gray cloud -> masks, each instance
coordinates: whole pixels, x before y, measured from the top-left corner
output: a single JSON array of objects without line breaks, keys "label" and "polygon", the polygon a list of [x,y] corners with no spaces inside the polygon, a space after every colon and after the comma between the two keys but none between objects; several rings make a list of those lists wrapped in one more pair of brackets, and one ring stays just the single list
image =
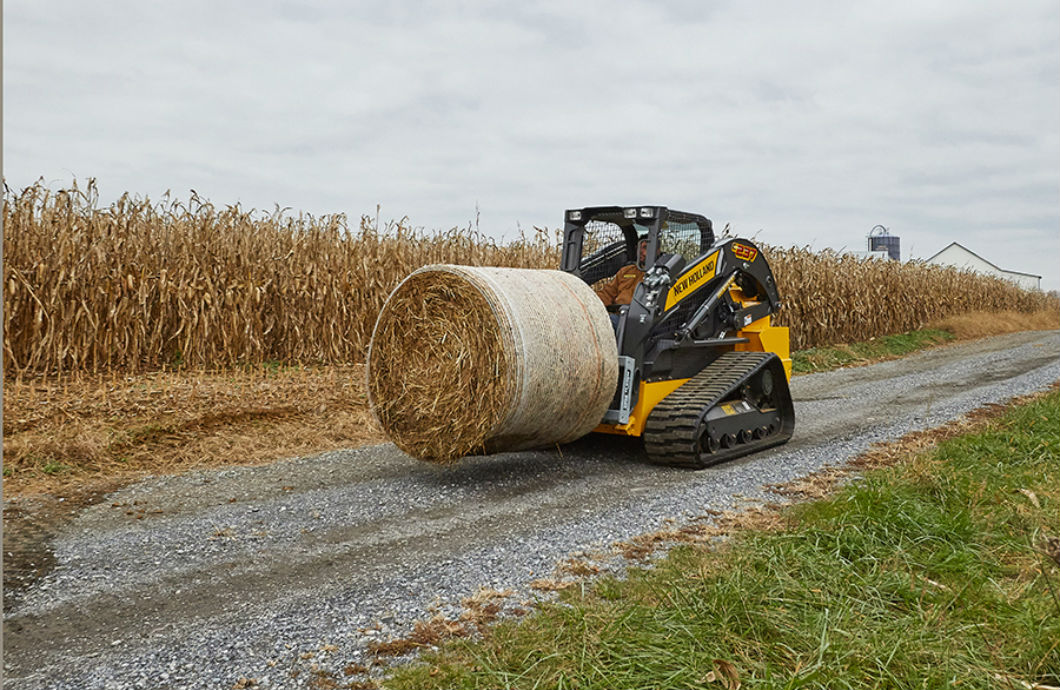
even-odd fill
[{"label": "gray cloud", "polygon": [[104,195],[195,190],[217,202],[360,215],[382,204],[384,216],[408,216],[419,225],[443,228],[468,222],[479,204],[484,231],[507,237],[519,225],[556,225],[564,208],[581,204],[653,202],[698,211],[771,243],[858,247],[873,224],[885,223],[922,257],[958,240],[1005,268],[1042,274],[1045,288],[1060,288],[1060,38],[1060,6],[1051,0],[996,5],[965,3],[852,3],[546,2],[507,7],[491,3],[166,3],[110,2],[101,7],[76,2],[9,0],[5,5],[5,178],[17,188],[41,176],[62,185],[72,174],[97,177]]}]

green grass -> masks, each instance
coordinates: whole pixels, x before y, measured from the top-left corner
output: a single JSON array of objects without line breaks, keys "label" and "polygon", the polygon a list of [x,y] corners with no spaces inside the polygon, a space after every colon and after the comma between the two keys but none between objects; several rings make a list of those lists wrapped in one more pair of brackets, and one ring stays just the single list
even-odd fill
[{"label": "green grass", "polygon": [[845,366],[902,356],[915,351],[931,347],[955,339],[954,335],[948,331],[933,329],[923,329],[900,334],[885,336],[861,343],[808,349],[792,353],[792,366],[794,374],[809,373],[830,370]]},{"label": "green grass", "polygon": [[50,475],[61,474],[69,471],[70,467],[58,461],[51,460],[45,463],[43,467],[43,472]]},{"label": "green grass", "polygon": [[739,533],[721,550],[682,545],[653,569],[632,571],[626,580],[604,579],[583,591],[571,591],[523,620],[497,625],[480,641],[455,640],[414,665],[396,670],[386,683],[389,688],[722,688],[720,659],[733,665],[744,688],[1025,688],[1002,677],[1060,686],[1060,569],[1042,550],[1042,535],[1060,536],[1060,397],[1057,392],[1012,410],[984,431],[946,441],[937,449],[888,468],[867,473],[863,480],[839,490],[832,498],[786,509],[784,530]]}]

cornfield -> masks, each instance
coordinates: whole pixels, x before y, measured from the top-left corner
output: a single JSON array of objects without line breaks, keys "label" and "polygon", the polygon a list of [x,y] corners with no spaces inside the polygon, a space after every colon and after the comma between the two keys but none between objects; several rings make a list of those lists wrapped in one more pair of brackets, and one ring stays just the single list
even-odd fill
[{"label": "cornfield", "polygon": [[1028,314],[1045,310],[1060,311],[1060,303],[1055,296],[1039,291],[1026,291],[1009,282],[965,271],[917,262],[865,260],[831,251],[813,252],[807,248],[765,249],[777,281],[783,306],[775,323],[790,327],[792,350],[864,341],[870,338],[917,329],[946,317],[973,312],[1019,311]]},{"label": "cornfield", "polygon": [[4,349],[6,372],[149,370],[167,367],[218,368],[274,361],[310,363],[349,363],[362,361],[378,311],[400,279],[422,265],[441,262],[522,267],[551,265],[556,250],[541,236],[501,245],[468,228],[430,236],[403,223],[379,224],[366,216],[352,232],[344,215],[291,217],[279,211],[267,216],[232,206],[218,208],[194,195],[186,203],[168,198],[157,204],[126,195],[107,208],[100,209],[93,184],[53,193],[39,185],[4,197]]},{"label": "cornfield", "polygon": [[[159,203],[126,195],[109,206],[101,206],[92,181],[57,192],[38,184],[16,193],[5,187],[3,210],[5,375],[152,370],[182,367],[212,370],[268,362],[344,364],[362,362],[378,311],[395,285],[416,268],[433,262],[538,268],[558,266],[556,239],[543,229],[509,243],[497,243],[470,226],[431,234],[397,221],[384,224],[364,215],[353,230],[344,215],[292,216],[279,209],[270,215],[233,206],[220,208],[193,194],[186,202],[165,196]],[[926,265],[868,261],[802,249],[768,250],[785,304],[779,321],[791,327],[793,349],[850,341],[917,328],[932,320],[964,312],[1000,309],[1031,311],[1058,307],[1054,297],[1025,291],[999,280]]]}]

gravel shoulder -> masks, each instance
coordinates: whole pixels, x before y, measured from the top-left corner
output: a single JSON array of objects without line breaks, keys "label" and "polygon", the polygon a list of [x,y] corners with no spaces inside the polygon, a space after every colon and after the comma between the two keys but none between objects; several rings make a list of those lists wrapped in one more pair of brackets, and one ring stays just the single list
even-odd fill
[{"label": "gravel shoulder", "polygon": [[196,472],[147,480],[122,489],[84,510],[53,539],[54,570],[30,587],[4,616],[4,688],[229,688],[241,677],[256,679],[257,687],[310,687],[321,672],[341,676],[347,664],[368,662],[367,643],[407,631],[431,609],[457,613],[459,600],[486,586],[527,595],[529,582],[551,574],[556,562],[569,556],[609,552],[612,543],[736,505],[745,500],[776,500],[767,487],[852,458],[872,444],[943,423],[979,406],[1039,390],[1060,378],[1060,334],[1053,331],[1020,333],[953,345],[881,364],[795,378],[796,436],[785,446],[697,473],[647,465],[637,442],[595,435],[563,448],[465,459],[450,469],[414,461],[389,444],[277,462],[266,466]]}]

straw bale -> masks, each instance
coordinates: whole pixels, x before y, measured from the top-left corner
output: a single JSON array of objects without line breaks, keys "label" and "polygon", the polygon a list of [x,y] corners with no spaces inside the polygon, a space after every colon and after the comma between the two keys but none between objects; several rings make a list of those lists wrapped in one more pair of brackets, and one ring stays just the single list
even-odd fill
[{"label": "straw bale", "polygon": [[617,380],[617,347],[606,311],[595,293],[579,279],[561,271],[441,265],[431,265],[415,271],[395,288],[379,313],[369,350],[367,370],[370,405],[385,431],[398,447],[416,458],[447,463],[469,454],[540,447],[571,441],[591,431],[601,420],[613,396]]}]

